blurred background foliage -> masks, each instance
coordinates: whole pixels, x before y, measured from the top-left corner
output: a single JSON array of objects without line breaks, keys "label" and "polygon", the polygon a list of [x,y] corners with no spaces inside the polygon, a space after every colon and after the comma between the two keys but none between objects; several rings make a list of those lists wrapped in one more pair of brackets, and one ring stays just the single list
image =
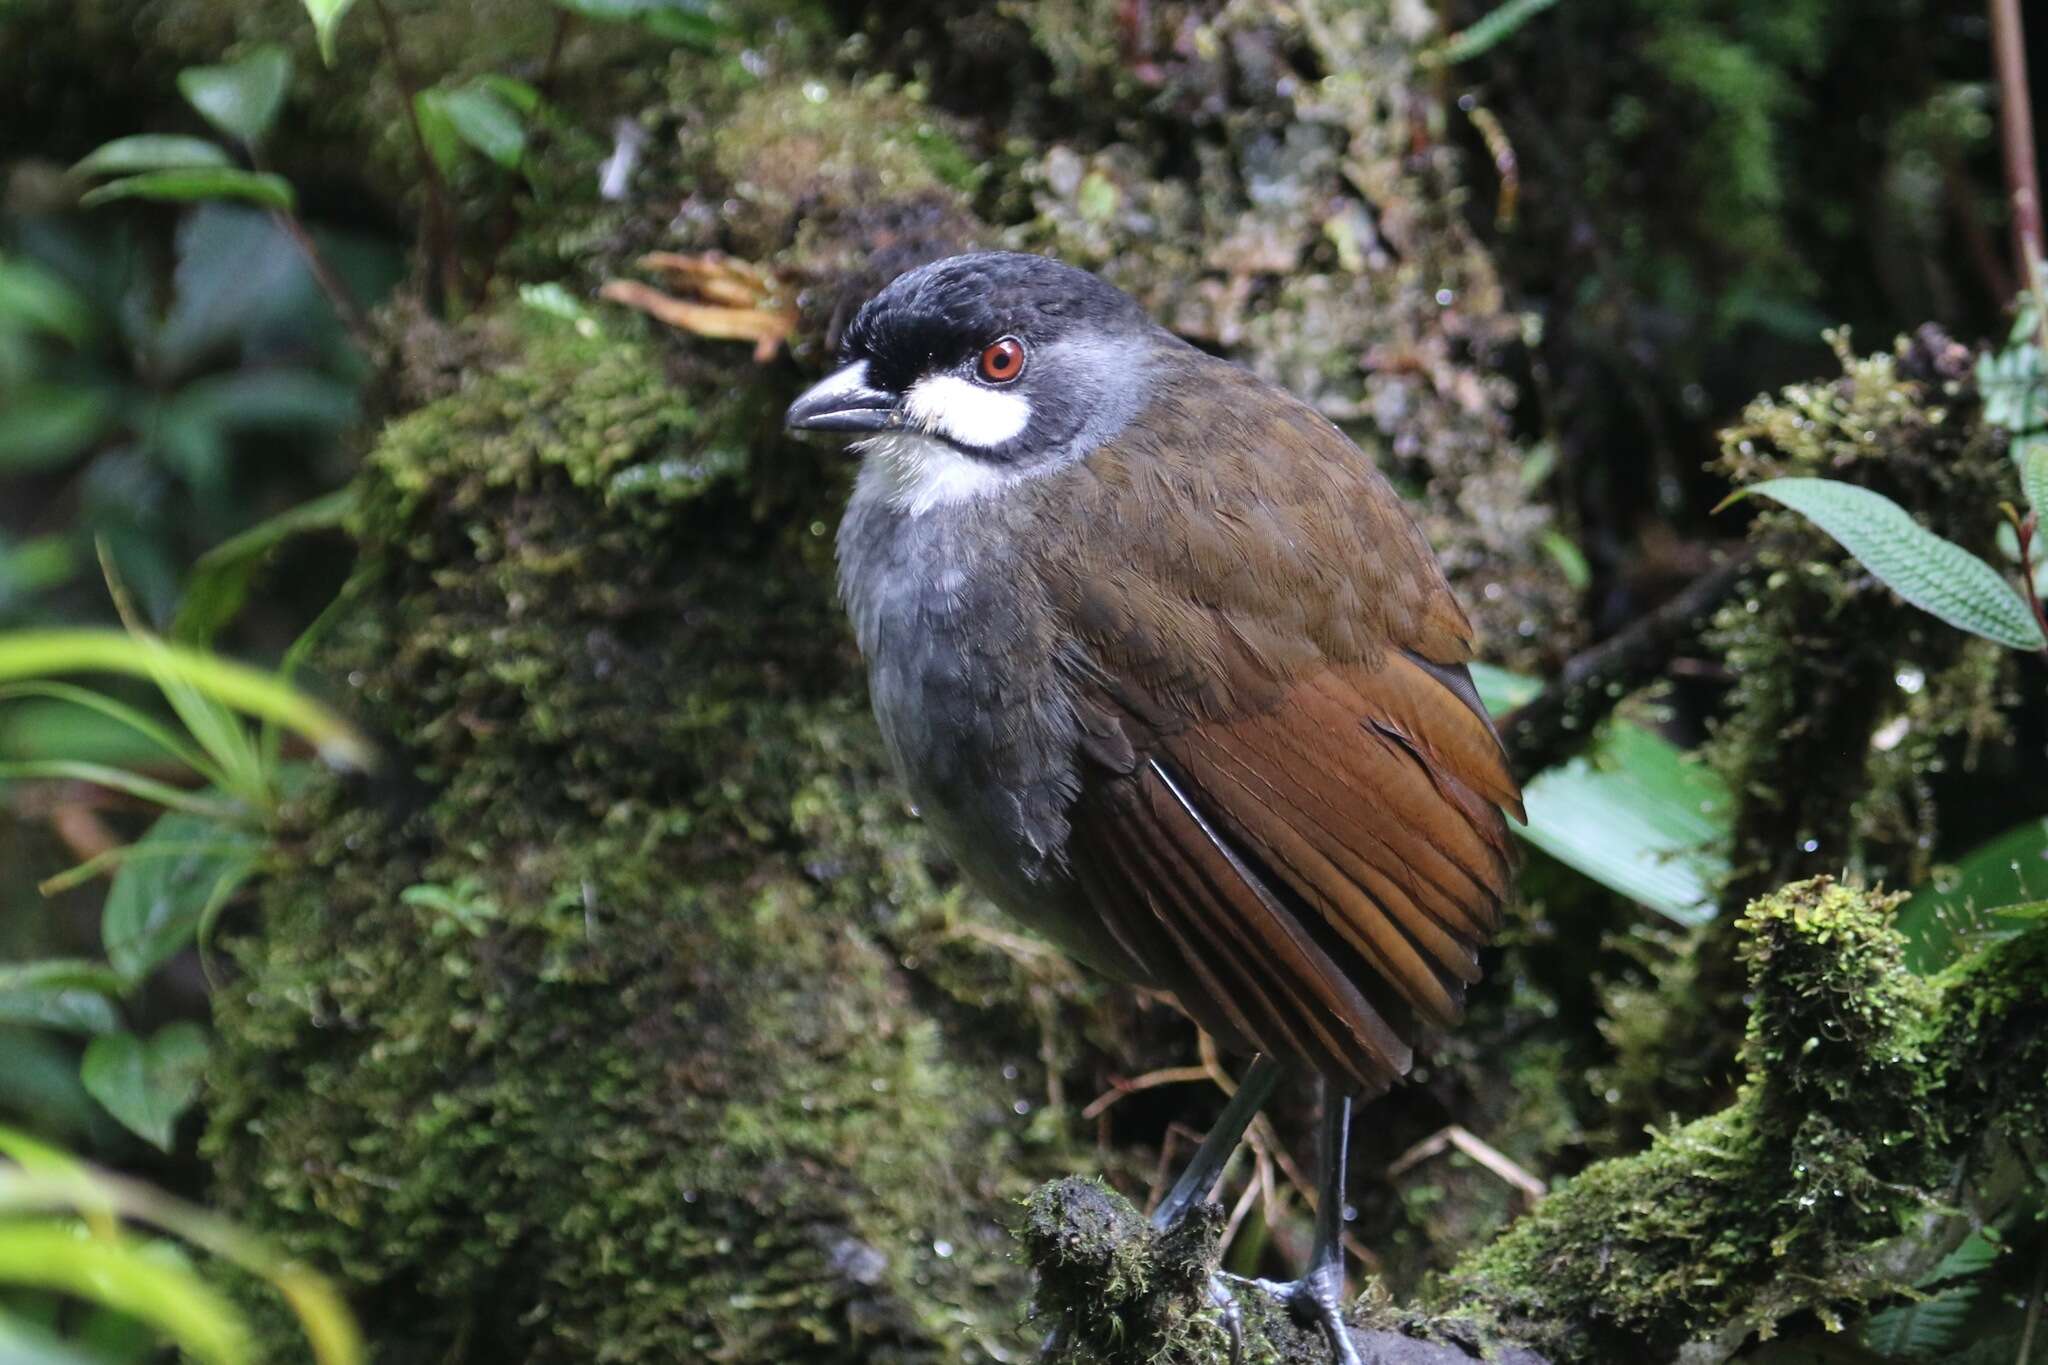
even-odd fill
[{"label": "blurred background foliage", "polygon": [[[603,389],[598,462],[613,506],[683,508],[705,488],[736,488],[726,521],[789,519],[809,537],[743,542],[801,585],[744,599],[809,622],[834,481],[769,468],[762,426],[867,288],[933,251],[996,239],[1100,268],[1184,334],[1287,383],[1347,426],[1410,492],[1489,639],[1488,704],[1511,710],[1586,646],[1624,631],[1753,539],[1757,567],[1711,623],[1577,753],[1534,778],[1525,902],[1461,1031],[1364,1133],[1356,1242],[1397,1293],[1485,1242],[1550,1183],[1731,1098],[1744,1022],[1735,919],[1747,899],[1793,876],[1848,870],[1911,893],[1895,919],[1918,971],[2032,926],[2048,889],[2048,731],[2043,664],[1917,614],[1786,505],[1712,515],[1731,487],[1822,476],[1865,484],[2017,581],[2026,541],[1995,509],[2026,506],[2005,435],[2033,429],[2042,362],[2009,241],[1987,10],[1964,0],[1457,0],[1435,5],[1048,1],[983,7],[603,0],[505,6],[449,0],[0,0],[0,1120],[23,1132],[9,1179],[66,1150],[279,1229],[329,1212],[233,1139],[304,1119],[247,1097],[292,1070],[261,990],[232,1003],[225,1064],[208,1036],[221,981],[278,969],[289,945],[217,956],[212,929],[255,920],[259,886],[346,865],[361,811],[417,799],[336,784],[316,758],[347,758],[354,734],[305,695],[365,695],[376,727],[404,728],[411,640],[346,623],[353,590],[393,616],[483,598],[437,570],[415,583],[416,501],[450,497],[489,551],[499,511],[430,422],[443,412],[484,451],[543,466],[586,458],[544,406]],[[1162,1009],[1131,1011],[1002,939],[886,843],[893,908],[874,937],[917,990],[980,1022],[1018,1108],[1004,1150],[1041,1173],[1086,1161],[1137,1193],[1188,1112],[1194,1039]],[[191,1270],[186,1254],[130,1245],[76,1186],[0,1205],[0,1348],[32,1361],[143,1360],[164,1339],[202,1359],[250,1359],[242,1311],[194,1283],[156,1287],[206,1308],[196,1324],[83,1289]],[[1800,1318],[1769,1360],[2011,1358],[2035,1332],[2044,1242],[2031,1193],[1841,1339]],[[433,862],[404,822],[390,844],[419,877],[390,899],[441,942],[490,941],[507,892]],[[1252,1199],[1288,1148],[1270,1132],[1228,1192],[1244,1220],[1231,1259],[1249,1273],[1299,1235],[1299,1202]],[[645,323],[645,251],[727,252],[673,336]],[[777,768],[720,799],[874,855],[879,817],[794,813]],[[960,1312],[972,1331],[889,1326],[900,1358],[1016,1351],[1023,1334]],[[61,1235],[110,1257],[69,1283],[11,1275],[6,1260]],[[801,733],[856,774],[872,756],[827,707]],[[844,642],[799,648],[761,648],[844,693]],[[439,783],[448,727],[420,725],[398,742]],[[292,1252],[387,1258],[320,1230]],[[1013,1272],[974,1263],[975,1293],[1002,1299]],[[200,1156],[201,1099],[228,1116]]]}]

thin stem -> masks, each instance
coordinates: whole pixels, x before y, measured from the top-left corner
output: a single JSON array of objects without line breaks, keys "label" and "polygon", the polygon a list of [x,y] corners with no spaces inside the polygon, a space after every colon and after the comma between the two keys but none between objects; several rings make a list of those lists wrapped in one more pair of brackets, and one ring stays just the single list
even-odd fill
[{"label": "thin stem", "polygon": [[[317,286],[328,299],[350,340],[367,361],[372,356],[375,338],[364,311],[353,291],[332,264],[295,211],[276,209],[271,214],[274,223],[289,236],[303,258]],[[249,150],[252,167],[260,172],[269,170],[261,156],[252,146]]]},{"label": "thin stem", "polygon": [[2043,251],[2041,205],[2020,0],[1990,0],[1994,56],[2000,99],[2000,115],[2006,184],[2009,198],[2016,265],[2022,277],[2034,280]]},{"label": "thin stem", "polygon": [[[2031,512],[2023,519],[2015,518],[2013,523],[2017,534],[2021,574],[2027,602],[2044,637],[2048,637],[2048,614],[2044,609],[2036,584],[2036,568],[2032,551],[2038,524],[2038,513]],[[2044,646],[2042,653],[2048,657],[2048,646]]]},{"label": "thin stem", "polygon": [[401,96],[406,121],[411,131],[427,192],[427,211],[424,232],[428,275],[426,293],[430,301],[439,298],[443,289],[453,287],[455,263],[451,221],[447,189],[418,117],[417,100],[418,88],[405,62],[396,22],[384,0],[372,0],[392,65],[395,83]]}]

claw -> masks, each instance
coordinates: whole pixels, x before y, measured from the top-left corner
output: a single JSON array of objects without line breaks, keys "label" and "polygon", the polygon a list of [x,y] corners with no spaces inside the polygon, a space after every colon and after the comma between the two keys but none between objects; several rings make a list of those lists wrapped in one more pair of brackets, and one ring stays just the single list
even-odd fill
[{"label": "claw", "polygon": [[1355,1342],[1342,1317],[1341,1305],[1343,1278],[1342,1262],[1329,1262],[1315,1268],[1287,1288],[1285,1302],[1298,1319],[1309,1319],[1321,1326],[1330,1344],[1336,1365],[1363,1365]]},{"label": "claw", "polygon": [[1223,1324],[1230,1338],[1230,1365],[1243,1365],[1244,1339],[1242,1311],[1221,1272],[1211,1275],[1208,1285],[1210,1300],[1220,1309]]}]

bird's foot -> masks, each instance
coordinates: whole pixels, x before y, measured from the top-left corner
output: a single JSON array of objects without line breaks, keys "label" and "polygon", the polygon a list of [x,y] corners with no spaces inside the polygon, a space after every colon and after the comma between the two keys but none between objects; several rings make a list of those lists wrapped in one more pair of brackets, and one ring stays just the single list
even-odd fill
[{"label": "bird's foot", "polygon": [[1340,1263],[1333,1262],[1309,1272],[1295,1281],[1282,1282],[1235,1276],[1220,1272],[1210,1280],[1210,1297],[1224,1308],[1224,1323],[1231,1336],[1231,1365],[1241,1365],[1243,1350],[1242,1314],[1230,1287],[1231,1283],[1255,1289],[1283,1304],[1297,1320],[1320,1326],[1330,1345],[1335,1365],[1363,1365],[1354,1338],[1342,1318],[1343,1271]]}]

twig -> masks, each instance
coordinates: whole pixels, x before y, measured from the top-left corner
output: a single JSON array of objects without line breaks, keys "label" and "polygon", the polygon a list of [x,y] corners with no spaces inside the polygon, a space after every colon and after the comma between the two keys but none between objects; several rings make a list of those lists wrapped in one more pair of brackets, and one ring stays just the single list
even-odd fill
[{"label": "twig", "polygon": [[2033,283],[2038,311],[2040,300],[2038,270],[2043,248],[2040,195],[2020,0],[1990,0],[1994,60],[1999,91],[2002,146],[2014,248],[2019,274]]},{"label": "twig", "polygon": [[1127,1095],[1162,1085],[1209,1080],[1211,1074],[1206,1068],[1198,1065],[1159,1069],[1131,1079],[1112,1078],[1108,1089],[1088,1104],[1081,1112],[1080,1118],[1093,1120]]},{"label": "twig", "polygon": [[1456,1148],[1494,1175],[1527,1195],[1531,1203],[1540,1202],[1548,1192],[1547,1185],[1514,1161],[1460,1125],[1449,1125],[1410,1147],[1386,1167],[1383,1178],[1390,1180],[1450,1148]]},{"label": "twig", "polygon": [[443,288],[452,287],[455,268],[453,237],[448,192],[417,115],[417,87],[405,63],[397,26],[385,0],[371,0],[383,33],[407,124],[411,131],[427,192],[427,217],[425,228],[427,267],[426,295],[431,302],[439,298]]},{"label": "twig", "polygon": [[2044,1254],[2037,1268],[2028,1303],[2022,1334],[2017,1353],[2015,1365],[2028,1365],[2034,1340],[2041,1316],[2044,1292],[2048,1292],[2048,1254]]},{"label": "twig", "polygon": [[1503,733],[1512,768],[1523,781],[1571,756],[1589,740],[1596,724],[1624,697],[1660,676],[1674,655],[1695,639],[1714,611],[1735,589],[1757,554],[1754,545],[1746,546],[1653,611],[1616,634],[1573,657],[1543,692],[1505,718]]}]

